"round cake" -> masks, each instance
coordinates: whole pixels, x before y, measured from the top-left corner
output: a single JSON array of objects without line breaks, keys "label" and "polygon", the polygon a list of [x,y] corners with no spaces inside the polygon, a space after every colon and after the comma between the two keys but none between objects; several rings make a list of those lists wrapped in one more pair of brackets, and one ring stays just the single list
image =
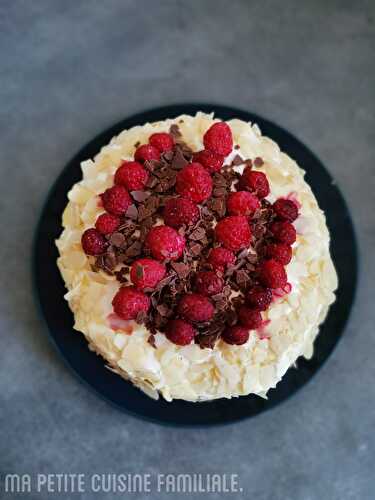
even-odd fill
[{"label": "round cake", "polygon": [[59,251],[58,265],[68,290],[65,296],[74,315],[74,328],[85,335],[89,348],[103,357],[109,369],[133,383],[151,397],[200,401],[254,394],[265,397],[300,356],[312,357],[314,340],[335,296],[337,277],[329,252],[329,235],[324,215],[304,177],[304,171],[254,124],[235,119],[225,122],[203,113],[134,127],[119,134],[92,159],[82,162],[83,179],[72,187],[62,221],[64,230],[56,243]]}]

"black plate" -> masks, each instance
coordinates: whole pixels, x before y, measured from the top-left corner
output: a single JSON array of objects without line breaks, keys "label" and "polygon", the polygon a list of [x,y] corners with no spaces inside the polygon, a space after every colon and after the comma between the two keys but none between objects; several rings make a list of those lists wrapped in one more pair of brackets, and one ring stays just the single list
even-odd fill
[{"label": "black plate", "polygon": [[[312,152],[291,134],[269,121],[246,111],[215,105],[186,105],[163,107],[144,112],[126,119],[100,134],[81,150],[67,165],[52,188],[42,212],[35,239],[33,264],[36,289],[42,313],[46,321],[51,338],[61,355],[74,372],[98,394],[122,410],[139,417],[159,423],[175,425],[207,425],[227,423],[256,415],[284,401],[310,380],[329,356],[342,334],[352,306],[357,280],[357,253],[355,235],[346,203],[330,175]],[[328,225],[332,238],[331,252],[340,279],[336,302],[331,308],[315,344],[314,356],[308,361],[302,358],[298,362],[298,369],[290,368],[277,387],[269,392],[268,401],[253,395],[228,400],[224,399],[195,404],[177,400],[169,403],[162,399],[155,401],[146,396],[142,392],[107,369],[103,359],[89,351],[84,336],[72,329],[73,317],[63,296],[66,291],[56,265],[57,251],[54,242],[61,232],[61,215],[67,202],[66,195],[71,186],[81,179],[80,162],[96,155],[102,146],[106,145],[114,135],[133,126],[174,117],[183,113],[194,114],[200,110],[206,112],[214,111],[217,116],[225,120],[237,118],[258,123],[263,134],[271,138],[307,172],[306,179],[311,186],[322,209],[326,212]]]}]

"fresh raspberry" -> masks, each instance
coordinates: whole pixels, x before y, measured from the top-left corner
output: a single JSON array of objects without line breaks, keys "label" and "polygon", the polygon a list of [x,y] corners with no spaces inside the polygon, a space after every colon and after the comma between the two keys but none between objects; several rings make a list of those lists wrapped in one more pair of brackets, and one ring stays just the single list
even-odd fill
[{"label": "fresh raspberry", "polygon": [[274,259],[270,259],[263,262],[259,267],[259,278],[262,284],[267,287],[274,289],[278,288],[282,288],[286,285],[287,281],[287,275],[283,266],[278,261]]},{"label": "fresh raspberry", "polygon": [[276,214],[280,219],[285,220],[289,222],[292,222],[297,219],[298,215],[298,208],[296,204],[292,200],[280,198],[275,201],[273,205],[273,209]]},{"label": "fresh raspberry", "polygon": [[108,188],[105,192],[101,194],[102,203],[106,211],[114,215],[118,215],[119,216],[125,214],[127,210],[132,203],[132,200],[127,190],[122,186],[115,185],[110,188]]},{"label": "fresh raspberry", "polygon": [[136,319],[139,313],[147,313],[150,307],[150,298],[143,293],[132,286],[128,286],[126,287],[121,287],[114,297],[112,301],[113,308],[115,313],[120,317],[125,320],[131,320]]},{"label": "fresh raspberry", "polygon": [[102,234],[107,235],[107,234],[111,234],[117,230],[120,225],[120,219],[118,216],[106,213],[102,213],[97,219],[95,225],[96,229]]},{"label": "fresh raspberry", "polygon": [[249,337],[249,333],[248,329],[241,326],[235,325],[237,326],[228,327],[223,333],[221,338],[228,344],[235,345],[242,345],[247,342]]},{"label": "fresh raspberry", "polygon": [[198,152],[194,154],[193,158],[194,162],[200,163],[208,172],[212,173],[220,171],[224,161],[224,156],[215,153],[211,151],[206,149]]},{"label": "fresh raspberry", "polygon": [[164,277],[166,273],[166,269],[164,265],[157,261],[153,259],[146,258],[142,258],[137,260],[132,264],[130,272],[130,277],[132,282],[136,288],[142,290],[146,288],[154,288]]},{"label": "fresh raspberry", "polygon": [[171,227],[178,228],[185,224],[185,225],[189,225],[193,224],[197,222],[199,218],[199,209],[190,199],[178,197],[179,198],[172,198],[167,201],[165,205],[163,215],[165,223]]},{"label": "fresh raspberry", "polygon": [[190,344],[193,340],[197,332],[195,330],[192,325],[183,320],[179,319],[169,321],[166,327],[165,334],[168,339],[175,344],[183,346]]},{"label": "fresh raspberry", "polygon": [[123,161],[121,165],[117,170],[114,177],[114,183],[118,185],[122,185],[130,191],[143,190],[148,180],[149,175],[146,169],[139,163],[135,161]]},{"label": "fresh raspberry", "polygon": [[256,329],[260,327],[262,323],[262,317],[260,311],[255,309],[251,309],[245,306],[241,306],[238,312],[238,316],[240,321],[243,326],[252,330]]},{"label": "fresh raspberry", "polygon": [[268,308],[272,301],[273,295],[271,289],[262,287],[258,284],[250,289],[246,295],[246,302],[251,308],[256,309],[260,311],[264,311]]},{"label": "fresh raspberry", "polygon": [[158,149],[160,152],[164,152],[172,150],[174,146],[174,140],[172,136],[170,134],[166,133],[155,133],[150,136],[149,140],[149,144],[154,147]]},{"label": "fresh raspberry", "polygon": [[206,297],[202,295],[195,293],[191,293],[183,296],[180,301],[177,308],[178,313],[185,319],[190,321],[197,322],[203,322],[211,320],[214,314],[214,307],[210,300]]},{"label": "fresh raspberry", "polygon": [[224,122],[219,122],[212,125],[206,132],[203,137],[203,140],[205,148],[217,154],[221,155],[226,156],[230,154],[233,148],[233,142],[232,133],[230,127]]},{"label": "fresh raspberry", "polygon": [[247,191],[231,192],[227,198],[226,204],[229,215],[237,215],[252,216],[256,210],[260,208],[260,203],[257,197]]},{"label": "fresh raspberry", "polygon": [[266,246],[265,253],[268,258],[272,258],[276,260],[285,266],[291,261],[292,255],[292,249],[290,246],[280,243],[270,243]]},{"label": "fresh raspberry", "polygon": [[211,264],[213,268],[217,271],[224,272],[228,265],[233,265],[236,259],[234,253],[227,249],[222,247],[212,248],[207,260],[209,264]]},{"label": "fresh raspberry", "polygon": [[206,169],[200,163],[192,163],[187,165],[177,174],[176,181],[176,191],[182,196],[190,199],[196,203],[200,203],[210,197],[213,185],[212,179]]},{"label": "fresh raspberry", "polygon": [[248,167],[247,166],[244,170],[239,183],[241,189],[246,189],[253,193],[260,199],[265,198],[270,193],[270,189],[268,181],[266,176],[263,172],[255,171]]},{"label": "fresh raspberry", "polygon": [[185,246],[185,238],[177,233],[175,229],[165,225],[159,225],[150,229],[145,241],[145,246],[150,250],[152,255],[155,259],[163,261],[164,259],[177,260],[181,256]]},{"label": "fresh raspberry", "polygon": [[146,161],[155,160],[159,160],[160,158],[161,152],[155,147],[151,145],[147,144],[139,146],[135,152],[134,157],[135,160],[142,163]]},{"label": "fresh raspberry", "polygon": [[99,255],[105,252],[106,245],[106,241],[102,234],[100,234],[95,228],[90,228],[85,231],[82,235],[81,240],[82,247],[84,251],[87,255]]},{"label": "fresh raspberry", "polygon": [[296,240],[296,230],[292,224],[288,222],[284,221],[276,221],[271,224],[269,229],[273,236],[277,241],[286,245],[292,245]]},{"label": "fresh raspberry", "polygon": [[220,277],[213,271],[202,271],[197,273],[196,278],[196,288],[197,292],[203,295],[207,296],[211,296],[219,293],[223,290],[224,283],[221,277]]},{"label": "fresh raspberry", "polygon": [[217,240],[230,250],[237,251],[250,245],[251,239],[251,232],[246,216],[230,216],[219,221],[215,227],[215,233]]}]

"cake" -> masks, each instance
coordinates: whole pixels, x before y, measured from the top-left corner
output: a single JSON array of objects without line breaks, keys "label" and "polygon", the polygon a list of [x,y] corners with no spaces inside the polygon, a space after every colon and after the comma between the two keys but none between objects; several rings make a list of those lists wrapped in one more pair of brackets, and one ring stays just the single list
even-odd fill
[{"label": "cake", "polygon": [[330,237],[324,215],[304,177],[304,171],[270,139],[262,135],[257,125],[236,119],[224,122],[208,114],[198,113],[138,126],[123,131],[99,152],[97,156],[81,163],[83,179],[72,187],[62,219],[63,231],[56,243],[60,254],[57,263],[68,291],[65,296],[74,315],[74,328],[84,334],[91,350],[102,356],[108,368],[156,399],[161,395],[168,401],[179,399],[195,402],[253,394],[265,397],[300,356],[310,358],[319,328],[335,298],[337,279],[329,250]]}]

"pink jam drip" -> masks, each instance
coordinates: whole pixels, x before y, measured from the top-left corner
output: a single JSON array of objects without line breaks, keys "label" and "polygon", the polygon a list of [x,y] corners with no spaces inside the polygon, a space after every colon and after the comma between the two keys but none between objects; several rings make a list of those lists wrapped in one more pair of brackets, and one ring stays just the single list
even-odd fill
[{"label": "pink jam drip", "polygon": [[268,339],[270,338],[270,334],[267,332],[266,331],[266,327],[270,324],[270,320],[269,319],[267,320],[263,320],[261,325],[260,326],[256,331],[257,331],[258,338],[262,340],[264,339]]},{"label": "pink jam drip", "polygon": [[286,283],[286,285],[282,288],[275,289],[272,291],[274,299],[283,297],[285,295],[290,293],[292,289],[292,285],[290,283]]},{"label": "pink jam drip", "polygon": [[297,194],[296,192],[290,192],[286,197],[285,199],[287,199],[295,203],[299,210],[302,206],[301,203],[298,201]]},{"label": "pink jam drip", "polygon": [[128,320],[124,320],[114,313],[112,313],[107,316],[107,319],[109,323],[111,329],[115,331],[121,330],[123,332],[129,335],[133,333],[133,328],[132,321]]}]

